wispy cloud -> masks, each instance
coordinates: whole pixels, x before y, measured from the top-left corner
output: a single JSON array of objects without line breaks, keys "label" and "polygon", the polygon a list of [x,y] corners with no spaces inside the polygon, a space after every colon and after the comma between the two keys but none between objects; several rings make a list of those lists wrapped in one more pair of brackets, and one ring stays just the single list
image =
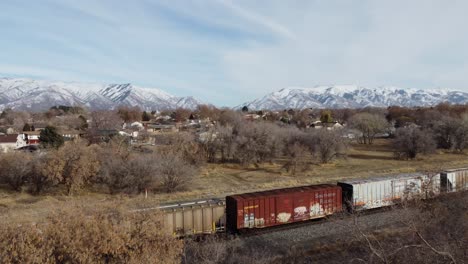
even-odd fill
[{"label": "wispy cloud", "polygon": [[263,15],[251,11],[233,3],[232,1],[228,0],[216,0],[221,3],[231,11],[235,13],[238,17],[244,18],[250,21],[261,25],[276,33],[288,38],[292,39],[296,39],[296,36],[286,27],[276,22],[272,19]]},{"label": "wispy cloud", "polygon": [[183,1],[161,0],[121,1],[104,0],[100,1],[45,0],[41,1],[0,1],[0,30],[2,37],[0,44],[0,74],[10,76],[29,76],[38,78],[71,81],[127,82],[149,87],[156,87],[177,95],[192,95],[219,105],[234,105],[286,86],[313,86],[317,84],[352,83],[371,86],[392,85],[419,87],[448,87],[468,90],[468,30],[462,27],[468,20],[465,15],[468,5],[466,1],[419,0],[411,1],[293,1],[203,0]]}]

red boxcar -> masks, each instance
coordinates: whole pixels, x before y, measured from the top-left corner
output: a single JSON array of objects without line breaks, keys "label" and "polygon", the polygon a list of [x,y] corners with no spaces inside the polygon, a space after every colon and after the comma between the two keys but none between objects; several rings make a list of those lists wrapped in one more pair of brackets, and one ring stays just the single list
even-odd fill
[{"label": "red boxcar", "polygon": [[236,232],[243,229],[250,228],[262,228],[317,218],[321,218],[334,213],[342,211],[342,192],[341,187],[334,185],[325,184],[321,185],[316,185],[273,190],[235,195],[226,197],[226,227],[231,232]]}]

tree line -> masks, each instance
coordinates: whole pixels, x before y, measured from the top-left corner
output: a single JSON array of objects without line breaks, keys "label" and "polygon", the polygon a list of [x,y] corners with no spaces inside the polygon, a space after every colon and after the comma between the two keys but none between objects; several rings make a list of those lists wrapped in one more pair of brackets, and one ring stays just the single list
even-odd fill
[{"label": "tree line", "polygon": [[76,139],[56,148],[51,147],[39,153],[19,152],[11,152],[0,155],[0,182],[9,186],[12,190],[19,191],[26,187],[31,193],[39,194],[52,188],[63,188],[67,194],[71,195],[89,186],[102,186],[107,188],[109,192],[113,193],[117,192],[138,193],[145,191],[164,192],[171,192],[183,189],[188,182],[196,175],[199,165],[185,158],[183,150],[172,148],[168,150],[139,152],[132,149],[125,138],[117,136],[107,143],[95,144],[89,144],[83,139]]},{"label": "tree line", "polygon": [[[121,125],[122,116],[133,117],[149,115],[134,108],[121,108],[115,111],[94,111],[89,114],[90,121],[85,129],[88,136],[65,143],[53,125],[41,130],[41,146],[45,149],[39,153],[6,153],[0,155],[0,182],[9,186],[14,190],[21,190],[26,187],[33,193],[40,193],[52,187],[62,186],[69,195],[88,186],[103,186],[111,192],[139,193],[144,191],[171,192],[183,189],[192,178],[196,176],[202,163],[237,163],[245,167],[252,166],[258,167],[265,163],[274,163],[281,159],[282,167],[292,174],[305,170],[313,163],[326,163],[345,156],[352,140],[362,144],[373,144],[376,137],[390,137],[396,159],[415,159],[419,154],[431,154],[438,148],[461,153],[468,147],[468,107],[442,104],[432,108],[403,108],[399,107],[352,109],[312,109],[271,112],[255,111],[262,118],[254,121],[245,120],[244,112],[207,106],[201,106],[192,112],[179,109],[171,113],[180,118],[188,118],[187,114],[210,119],[214,125],[200,133],[181,133],[155,136],[157,148],[135,150],[124,137],[115,136],[112,140],[103,142],[92,134],[103,129],[116,129]],[[342,129],[320,129],[308,128],[305,124],[318,119],[325,123],[340,122],[346,126]],[[50,109],[66,116],[73,115],[83,122],[82,111],[61,107]],[[8,110],[3,113],[0,119],[6,122],[16,112]]]}]

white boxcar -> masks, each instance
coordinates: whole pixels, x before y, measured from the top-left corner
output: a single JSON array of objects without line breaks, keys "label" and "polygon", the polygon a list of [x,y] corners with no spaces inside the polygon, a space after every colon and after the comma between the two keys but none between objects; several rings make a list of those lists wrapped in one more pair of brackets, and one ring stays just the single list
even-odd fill
[{"label": "white boxcar", "polygon": [[460,169],[455,169],[447,170],[441,173],[441,188],[443,192],[455,192],[459,191],[468,190],[468,168],[458,168]]},{"label": "white boxcar", "polygon": [[343,191],[343,203],[351,210],[362,210],[387,206],[394,204],[405,199],[422,198],[426,198],[437,195],[440,191],[440,173],[432,176],[415,172],[414,174],[405,174],[393,175],[375,178],[360,179],[338,182],[338,185],[342,187]]},{"label": "white boxcar", "polygon": [[209,200],[181,203],[162,206],[158,207],[164,214],[164,225],[167,231],[177,236],[204,234],[216,233],[225,229],[225,201],[221,199],[211,199]]}]

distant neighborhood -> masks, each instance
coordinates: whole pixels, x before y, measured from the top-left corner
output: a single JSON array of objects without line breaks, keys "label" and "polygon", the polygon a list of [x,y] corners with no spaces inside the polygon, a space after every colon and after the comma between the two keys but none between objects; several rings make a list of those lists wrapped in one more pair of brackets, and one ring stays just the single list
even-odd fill
[{"label": "distant neighborhood", "polygon": [[[201,113],[199,109],[210,108],[209,106],[202,106],[194,111],[186,109],[177,109],[173,111],[155,111],[151,112],[141,111],[136,108],[121,108],[115,111],[99,111],[89,114],[87,118],[84,117],[84,109],[77,108],[72,112],[60,110],[73,108],[66,106],[56,106],[44,114],[23,112],[19,114],[11,110],[6,110],[1,114],[5,119],[0,127],[0,151],[4,153],[17,150],[32,151],[37,151],[41,142],[41,132],[49,125],[54,126],[66,142],[80,137],[90,139],[94,141],[105,141],[114,136],[119,135],[127,138],[131,144],[156,144],[156,135],[184,132],[188,132],[196,134],[200,140],[204,140],[207,134],[219,121]],[[291,109],[283,111],[258,111],[250,112],[245,108],[240,111],[243,120],[247,122],[269,121],[287,125],[294,124],[307,129],[316,129],[339,130],[346,128],[346,123],[332,120],[331,116],[322,117],[311,111],[307,114],[303,113],[308,111],[296,111]],[[298,113],[302,113],[300,118],[297,117]],[[107,119],[101,123],[100,119]]]}]

